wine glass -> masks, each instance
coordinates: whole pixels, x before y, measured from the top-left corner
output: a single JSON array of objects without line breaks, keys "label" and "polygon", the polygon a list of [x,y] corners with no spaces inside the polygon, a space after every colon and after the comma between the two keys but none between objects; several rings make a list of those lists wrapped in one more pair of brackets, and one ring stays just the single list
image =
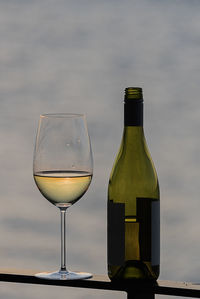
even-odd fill
[{"label": "wine glass", "polygon": [[51,203],[60,209],[61,219],[61,266],[59,271],[51,273],[46,272],[36,274],[37,277],[47,279],[65,280],[84,279],[92,277],[91,273],[79,272],[71,272],[66,269],[66,248],[65,225],[65,218],[66,210],[79,200],[87,190],[91,182],[93,171],[93,165],[92,154],[85,116],[82,114],[67,114],[62,113],[58,114],[45,114],[40,116],[34,152],[33,167],[33,174],[36,185],[44,197]]}]

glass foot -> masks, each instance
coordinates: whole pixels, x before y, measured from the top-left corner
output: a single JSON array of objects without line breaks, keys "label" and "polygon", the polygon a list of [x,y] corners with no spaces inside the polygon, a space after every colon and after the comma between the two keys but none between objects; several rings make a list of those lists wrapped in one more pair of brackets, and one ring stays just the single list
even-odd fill
[{"label": "glass foot", "polygon": [[35,278],[36,277],[43,279],[60,280],[74,280],[83,279],[87,279],[92,277],[92,274],[84,272],[80,272],[62,271],[58,271],[56,272],[44,272],[35,274]]}]

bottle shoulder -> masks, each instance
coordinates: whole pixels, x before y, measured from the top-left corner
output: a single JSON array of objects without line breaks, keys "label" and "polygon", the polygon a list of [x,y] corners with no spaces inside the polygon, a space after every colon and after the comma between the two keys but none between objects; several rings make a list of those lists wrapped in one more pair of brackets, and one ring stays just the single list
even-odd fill
[{"label": "bottle shoulder", "polygon": [[144,135],[139,139],[137,137],[136,139],[132,138],[127,141],[123,137],[121,145],[111,172],[109,183],[109,188],[108,192],[111,197],[115,193],[115,198],[119,196],[121,198],[124,193],[128,197],[144,197],[159,198],[159,185],[156,170],[147,145]]},{"label": "bottle shoulder", "polygon": [[157,176],[154,164],[150,153],[145,139],[144,137],[141,141],[134,144],[134,141],[131,140],[130,142],[125,144],[122,140],[122,142],[114,163],[111,174],[110,178],[112,178],[116,176],[120,176],[129,175],[133,178],[135,176],[143,178],[147,176],[147,177],[152,176],[152,175],[157,177]]}]

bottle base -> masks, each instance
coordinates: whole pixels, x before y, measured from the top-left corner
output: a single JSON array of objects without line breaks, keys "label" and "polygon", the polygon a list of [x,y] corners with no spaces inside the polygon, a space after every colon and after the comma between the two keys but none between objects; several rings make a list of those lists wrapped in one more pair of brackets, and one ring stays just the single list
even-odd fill
[{"label": "bottle base", "polygon": [[124,266],[118,267],[113,267],[109,269],[109,271],[108,275],[111,280],[112,281],[123,280],[127,281],[128,280],[135,280],[150,281],[154,282],[158,279],[159,273],[159,266],[150,266],[150,263],[146,262],[136,261],[127,261]]}]

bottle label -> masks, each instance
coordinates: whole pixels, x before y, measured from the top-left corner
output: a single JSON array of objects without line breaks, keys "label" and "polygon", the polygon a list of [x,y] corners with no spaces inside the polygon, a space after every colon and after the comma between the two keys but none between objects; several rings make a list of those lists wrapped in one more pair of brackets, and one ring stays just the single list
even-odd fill
[{"label": "bottle label", "polygon": [[108,248],[108,263],[111,265],[117,265],[121,266],[124,264],[125,260],[125,220],[124,222],[125,216],[125,204],[123,203],[113,203],[113,201],[108,201],[108,222],[107,220],[108,226],[108,240],[107,244]]},{"label": "bottle label", "polygon": [[152,266],[156,266],[160,264],[160,201],[152,201],[151,220],[152,234],[151,253],[151,260]]},{"label": "bottle label", "polygon": [[140,259],[143,261],[147,261],[151,262],[151,265],[154,266],[159,265],[160,255],[160,201],[155,199],[143,198],[137,198],[137,219],[140,225],[139,239],[140,249]]},{"label": "bottle label", "polygon": [[108,244],[107,242],[108,250],[108,265],[123,266],[127,260],[135,260],[147,262],[151,262],[151,266],[155,266],[159,265],[160,259],[160,201],[149,198],[136,198],[136,215],[128,216],[125,217],[125,203],[113,203],[113,201],[108,201]]}]

